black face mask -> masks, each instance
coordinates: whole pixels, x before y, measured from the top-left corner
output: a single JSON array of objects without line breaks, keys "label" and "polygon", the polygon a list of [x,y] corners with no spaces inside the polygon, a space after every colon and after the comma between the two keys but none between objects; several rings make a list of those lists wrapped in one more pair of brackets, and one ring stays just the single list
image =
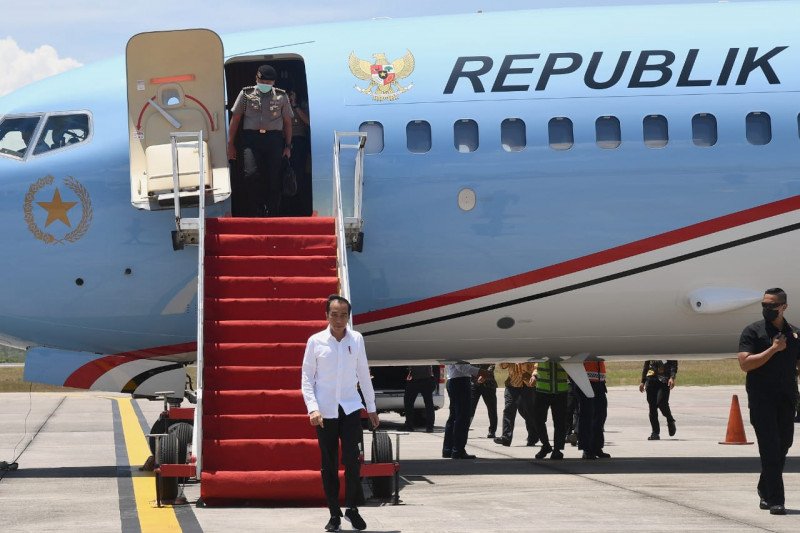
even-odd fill
[{"label": "black face mask", "polygon": [[779,312],[777,309],[764,308],[763,310],[762,308],[762,314],[765,320],[769,322],[770,322],[774,321],[778,316]]}]

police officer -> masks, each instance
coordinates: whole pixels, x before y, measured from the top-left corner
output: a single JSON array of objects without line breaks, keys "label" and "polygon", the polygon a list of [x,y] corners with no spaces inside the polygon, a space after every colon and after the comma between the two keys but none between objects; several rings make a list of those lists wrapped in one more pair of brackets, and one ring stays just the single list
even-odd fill
[{"label": "police officer", "polygon": [[756,431],[762,470],[758,485],[761,509],[769,509],[771,514],[786,515],[784,488],[782,476],[787,453],[793,442],[796,390],[796,369],[800,352],[800,342],[797,329],[785,321],[784,314],[787,307],[787,295],[781,288],[773,288],[765,291],[762,301],[762,314],[764,319],[751,324],[744,329],[740,337],[738,359],[741,369],[746,372],[746,385],[751,423]]},{"label": "police officer", "polygon": [[255,86],[244,87],[240,92],[231,110],[232,118],[230,124],[227,151],[229,160],[235,160],[237,156],[234,143],[241,121],[243,126],[242,133],[242,162],[247,196],[246,211],[247,216],[278,216],[282,192],[281,169],[282,157],[290,158],[291,154],[292,124],[292,112],[287,93],[273,86],[277,77],[275,69],[268,65],[263,65],[258,68]]}]

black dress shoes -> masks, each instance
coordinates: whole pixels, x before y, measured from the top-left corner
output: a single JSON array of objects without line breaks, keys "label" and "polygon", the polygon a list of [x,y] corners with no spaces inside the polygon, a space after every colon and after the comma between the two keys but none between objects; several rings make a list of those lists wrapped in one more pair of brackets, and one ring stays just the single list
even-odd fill
[{"label": "black dress shoes", "polygon": [[451,458],[452,454],[452,451],[447,449],[443,449],[442,453],[442,457],[445,458]]},{"label": "black dress shoes", "polygon": [[508,447],[510,446],[511,442],[511,441],[502,437],[497,437],[499,438],[494,438],[494,442],[501,445]]},{"label": "black dress shoes", "polygon": [[600,450],[600,451],[595,454],[597,458],[604,459],[610,458],[612,456],[611,455]]},{"label": "black dress shoes", "polygon": [[469,454],[464,451],[460,451],[456,452],[453,452],[451,456],[452,459],[476,459],[476,455]]},{"label": "black dress shoes", "polygon": [[556,451],[553,451],[550,457],[550,460],[562,460],[564,456],[563,457],[563,453],[559,450],[554,450]]},{"label": "black dress shoes", "polygon": [[496,437],[495,432],[489,432],[486,438],[493,439]]},{"label": "black dress shoes", "polygon": [[367,526],[365,522],[361,516],[356,508],[350,508],[345,511],[345,519],[349,521],[354,529],[359,530],[364,530]]},{"label": "black dress shoes", "polygon": [[543,459],[549,454],[553,451],[551,446],[546,446],[548,447],[542,447],[538,453],[533,456],[537,459]]},{"label": "black dress shoes", "polygon": [[331,515],[330,519],[324,528],[326,532],[335,532],[340,530],[341,520],[339,516]]},{"label": "black dress shoes", "polygon": [[597,459],[597,456],[588,452],[584,451],[582,455],[582,459],[587,460],[593,460]]},{"label": "black dress shoes", "polygon": [[786,514],[786,510],[784,506],[779,504],[780,505],[773,505],[769,507],[770,513],[772,515],[784,515]]},{"label": "black dress shoes", "polygon": [[759,508],[763,510],[767,510],[770,509],[770,506],[765,499],[761,498],[760,497]]},{"label": "black dress shoes", "polygon": [[652,433],[648,438],[648,440],[660,440],[660,437],[658,433]]},{"label": "black dress shoes", "polygon": [[669,436],[674,436],[676,432],[676,428],[675,421],[674,419],[667,421],[668,428],[668,432]]}]

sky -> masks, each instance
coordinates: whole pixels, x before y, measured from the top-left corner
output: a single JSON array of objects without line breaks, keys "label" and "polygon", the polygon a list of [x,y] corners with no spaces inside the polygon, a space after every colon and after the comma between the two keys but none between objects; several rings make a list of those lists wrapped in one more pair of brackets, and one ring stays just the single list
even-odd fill
[{"label": "sky", "polygon": [[368,20],[378,17],[400,18],[418,16],[558,7],[679,3],[714,3],[718,0],[280,0],[240,0],[236,2],[217,0],[170,1],[166,0],[71,0],[67,2],[53,2],[49,0],[28,0],[16,2],[1,1],[0,49],[0,96],[32,82],[82,65],[123,54],[127,41],[132,35],[145,31],[205,27],[224,34],[276,26],[288,26],[348,20]]}]

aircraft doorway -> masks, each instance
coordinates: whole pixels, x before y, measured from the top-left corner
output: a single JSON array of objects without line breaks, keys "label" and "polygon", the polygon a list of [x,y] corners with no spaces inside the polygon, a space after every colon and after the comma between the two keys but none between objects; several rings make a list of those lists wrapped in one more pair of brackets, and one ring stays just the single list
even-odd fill
[{"label": "aircraft doorway", "polygon": [[[225,65],[227,109],[229,115],[239,93],[243,88],[255,85],[258,66],[269,65],[275,69],[277,76],[274,86],[285,91],[289,97],[293,110],[291,163],[294,169],[298,185],[297,195],[290,197],[282,196],[279,216],[295,217],[300,216],[311,216],[313,208],[310,133],[310,119],[306,73],[303,59],[296,55],[249,58],[236,58]],[[239,130],[235,138],[237,159],[231,166],[232,198],[232,214],[237,217],[250,215],[248,207],[248,190],[243,165],[241,128],[244,121],[240,121]]]}]

